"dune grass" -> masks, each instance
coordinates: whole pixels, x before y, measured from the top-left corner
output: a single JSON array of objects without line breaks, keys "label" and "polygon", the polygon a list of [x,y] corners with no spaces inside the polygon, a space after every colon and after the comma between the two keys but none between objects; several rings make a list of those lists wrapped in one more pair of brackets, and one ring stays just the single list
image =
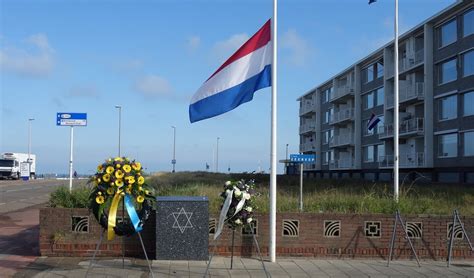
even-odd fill
[{"label": "dune grass", "polygon": [[[393,191],[392,184],[386,183],[374,183],[365,181],[343,180],[322,180],[306,179],[304,185],[304,212],[364,213],[393,213],[398,207],[402,214],[428,214],[447,215],[452,214],[453,209],[459,209],[462,216],[474,216],[474,188],[460,185],[426,184],[403,184],[400,188],[400,199],[398,204],[393,201]],[[219,174],[203,172],[182,172],[178,173],[163,173],[150,177],[148,181],[157,191],[157,195],[166,196],[177,195],[200,196],[209,196],[210,211],[214,213],[219,212],[221,201],[219,195],[226,180],[252,179],[256,180],[256,188],[259,193],[257,204],[259,212],[268,212],[269,196],[269,175],[233,174]],[[299,176],[282,176],[278,178],[277,212],[298,212],[299,188]]]}]

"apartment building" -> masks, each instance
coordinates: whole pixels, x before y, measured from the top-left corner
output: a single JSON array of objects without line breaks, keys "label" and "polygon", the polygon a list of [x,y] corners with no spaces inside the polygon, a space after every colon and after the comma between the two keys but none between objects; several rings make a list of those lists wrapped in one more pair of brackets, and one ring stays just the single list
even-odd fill
[{"label": "apartment building", "polygon": [[[474,0],[464,0],[455,3],[399,37],[399,150],[400,180],[416,178],[442,182],[474,183]],[[359,178],[369,180],[392,180],[394,159],[394,45],[392,41],[298,98],[300,105],[300,153],[316,154],[316,163],[305,166],[305,174],[321,178]],[[381,119],[377,127],[369,131],[366,124],[373,113]]]}]

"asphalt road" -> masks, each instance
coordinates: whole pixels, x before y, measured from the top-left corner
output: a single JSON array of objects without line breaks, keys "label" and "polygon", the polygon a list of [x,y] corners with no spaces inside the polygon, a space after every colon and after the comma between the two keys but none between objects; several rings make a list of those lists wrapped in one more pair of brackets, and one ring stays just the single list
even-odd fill
[{"label": "asphalt road", "polygon": [[[20,210],[28,207],[46,203],[49,199],[49,194],[56,188],[60,186],[68,186],[68,180],[44,179],[46,180],[33,180],[29,181],[15,180],[0,180],[0,215],[9,212]],[[74,180],[73,186],[85,183],[85,180]]]}]

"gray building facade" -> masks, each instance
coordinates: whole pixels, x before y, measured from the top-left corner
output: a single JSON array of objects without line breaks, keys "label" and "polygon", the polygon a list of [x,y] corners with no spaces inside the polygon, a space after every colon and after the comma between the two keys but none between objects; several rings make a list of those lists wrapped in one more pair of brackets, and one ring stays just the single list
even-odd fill
[{"label": "gray building facade", "polygon": [[[445,182],[474,183],[474,0],[465,0],[457,2],[403,34],[399,38],[399,162],[401,179],[413,179],[423,177],[427,180]],[[394,152],[394,45],[392,41],[298,98],[300,105],[299,115],[300,153],[316,154],[316,162],[305,166],[306,175],[322,178],[359,178],[369,180],[391,180],[393,176]],[[369,130],[366,125],[373,113],[381,120],[374,129]]]}]

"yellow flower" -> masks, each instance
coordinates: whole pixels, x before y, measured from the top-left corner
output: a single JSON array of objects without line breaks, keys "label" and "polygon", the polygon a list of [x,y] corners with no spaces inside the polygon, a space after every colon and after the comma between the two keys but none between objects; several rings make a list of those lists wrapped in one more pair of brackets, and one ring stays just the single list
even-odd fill
[{"label": "yellow flower", "polygon": [[149,190],[145,190],[145,194],[147,195],[151,195],[151,192]]},{"label": "yellow flower", "polygon": [[97,168],[97,170],[98,172],[102,172],[103,170],[103,165],[99,165]]},{"label": "yellow flower", "polygon": [[102,178],[105,182],[109,182],[110,180],[110,174],[107,173],[103,175]]},{"label": "yellow flower", "polygon": [[99,190],[98,195],[102,195],[102,191],[101,193]]},{"label": "yellow flower", "polygon": [[115,173],[115,177],[118,179],[122,179],[124,177],[124,173],[120,170],[117,170]]},{"label": "yellow flower", "polygon": [[131,186],[131,184],[135,183],[135,178],[132,176],[131,175],[128,179],[128,182]]},{"label": "yellow flower", "polygon": [[131,188],[129,185],[126,189],[126,193],[129,194],[133,193],[131,192]]},{"label": "yellow flower", "polygon": [[121,161],[124,160],[120,157],[117,157],[113,160],[117,161]]},{"label": "yellow flower", "polygon": [[116,164],[116,168],[120,168],[121,166],[121,164]]},{"label": "yellow flower", "polygon": [[106,199],[102,196],[100,195],[95,198],[97,199],[95,199],[98,204],[103,204],[105,200]]},{"label": "yellow flower", "polygon": [[100,178],[96,178],[94,181],[94,182],[96,186],[100,184],[101,180]]},{"label": "yellow flower", "polygon": [[138,179],[138,184],[140,185],[144,184],[145,180],[143,176],[140,176]]},{"label": "yellow flower", "polygon": [[139,191],[143,191],[143,189],[140,185],[138,188]]},{"label": "yellow flower", "polygon": [[122,187],[124,183],[123,182],[121,179],[117,179],[115,182],[115,183],[118,187]]},{"label": "yellow flower", "polygon": [[140,197],[139,195],[136,199],[138,203],[142,203],[144,201],[144,197],[140,195]]},{"label": "yellow flower", "polygon": [[131,166],[127,164],[126,163],[123,167],[123,170],[127,173],[129,173],[131,170]]},{"label": "yellow flower", "polygon": [[114,172],[114,168],[112,166],[108,166],[106,169],[106,171],[108,174],[112,174]]},{"label": "yellow flower", "polygon": [[136,163],[132,164],[132,168],[137,171],[139,171],[141,168],[141,164],[138,162],[134,162]]},{"label": "yellow flower", "polygon": [[107,190],[107,192],[110,196],[111,195],[114,193],[114,189],[111,187],[110,186]]}]

